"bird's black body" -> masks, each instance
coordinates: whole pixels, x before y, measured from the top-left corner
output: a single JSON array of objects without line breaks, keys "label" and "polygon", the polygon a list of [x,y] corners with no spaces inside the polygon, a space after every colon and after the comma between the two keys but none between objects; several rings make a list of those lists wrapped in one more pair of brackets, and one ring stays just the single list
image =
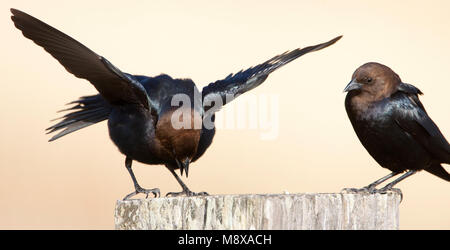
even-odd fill
[{"label": "bird's black body", "polygon": [[[269,74],[286,64],[307,53],[319,50],[335,43],[340,36],[328,42],[287,52],[272,58],[263,63],[209,84],[200,92],[190,79],[174,79],[165,74],[154,77],[127,74],[121,71],[103,57],[98,55],[74,39],[37,19],[19,10],[11,9],[13,21],[16,27],[22,31],[23,35],[42,47],[56,59],[71,73],[92,83],[99,92],[98,95],[83,97],[71,103],[76,105],[69,108],[71,112],[65,115],[62,121],[49,128],[50,132],[60,132],[50,139],[54,140],[80,129],[104,120],[108,120],[109,136],[126,158],[125,164],[137,190],[126,197],[127,198],[138,193],[159,193],[158,189],[145,190],[139,186],[131,168],[132,160],[148,164],[165,165],[175,177],[183,188],[183,194],[194,195],[184,184],[173,170],[178,169],[188,175],[189,164],[202,156],[211,144],[215,133],[215,127],[204,121],[214,121],[214,113],[230,100],[258,86],[265,81]],[[185,124],[181,127],[175,126],[173,121]],[[177,97],[188,97],[180,102]]]},{"label": "bird's black body", "polygon": [[[132,104],[118,105],[113,105],[108,118],[108,125],[110,137],[122,153],[137,161],[148,164],[166,164],[174,169],[178,169],[179,167],[174,160],[172,154],[172,148],[165,148],[162,144],[156,130],[161,117],[172,109],[171,101],[173,96],[177,94],[184,94],[192,100],[196,97],[200,98],[201,96],[197,88],[193,82],[189,80],[172,79],[169,75],[161,75],[156,77],[134,76],[139,83],[143,86],[153,103],[155,110],[155,114],[153,115],[140,107]],[[196,102],[192,102],[192,108],[202,115],[201,99]],[[194,152],[194,158],[197,151],[195,147]],[[209,145],[213,139],[210,137]]]},{"label": "bird's black body", "polygon": [[159,164],[163,163],[163,159],[158,156],[154,138],[155,138],[155,119],[147,112],[132,105],[120,105],[122,106],[117,106],[112,109],[108,119],[108,126],[110,138],[117,146],[122,153],[137,161],[148,164]]},{"label": "bird's black body", "polygon": [[363,70],[355,72],[352,82],[347,88],[351,88],[345,99],[345,105],[348,116],[359,139],[368,152],[381,166],[390,170],[396,174],[410,170],[414,171],[425,170],[450,182],[450,176],[440,164],[445,163],[450,163],[450,146],[438,128],[428,115],[418,97],[421,91],[412,85],[401,82],[399,77],[384,65],[370,63],[362,66]]},{"label": "bird's black body", "polygon": [[[428,150],[417,140],[410,134],[402,128],[400,122],[410,122],[414,123],[417,120],[429,119],[425,111],[420,108],[411,101],[406,93],[402,92],[398,92],[389,97],[372,104],[365,113],[360,116],[354,113],[349,104],[352,96],[350,93],[346,99],[346,106],[349,117],[352,124],[358,137],[369,153],[380,165],[394,172],[402,172],[409,169],[420,170],[428,167],[435,162],[445,162],[445,159],[441,158]],[[425,130],[420,129],[415,133],[426,133]],[[440,133],[437,129],[434,133]],[[430,124],[433,121],[429,120]]]}]

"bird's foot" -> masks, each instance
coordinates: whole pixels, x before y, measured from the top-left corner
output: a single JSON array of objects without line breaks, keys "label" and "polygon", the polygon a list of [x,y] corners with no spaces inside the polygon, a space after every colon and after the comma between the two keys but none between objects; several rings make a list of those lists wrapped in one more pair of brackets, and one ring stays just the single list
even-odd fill
[{"label": "bird's foot", "polygon": [[345,188],[340,191],[343,193],[370,193],[372,194],[376,191],[375,186],[370,185],[362,188]]},{"label": "bird's foot", "polygon": [[198,193],[190,191],[188,188],[186,188],[182,190],[184,191],[178,192],[170,192],[166,194],[166,197],[176,197],[184,195],[189,197],[190,196],[205,196],[210,195],[206,192],[198,192]]},{"label": "bird's foot", "polygon": [[388,193],[389,192],[393,192],[399,194],[401,198],[400,201],[400,203],[403,199],[403,194],[401,190],[397,188],[392,188],[392,186],[388,185],[380,189],[375,190],[375,193],[384,194]]},{"label": "bird's foot", "polygon": [[342,193],[346,193],[353,194],[359,193],[378,194],[385,194],[389,192],[393,192],[401,195],[401,202],[403,198],[403,195],[400,189],[394,188],[391,187],[393,186],[386,186],[380,189],[376,189],[375,186],[372,186],[370,185],[362,188],[345,188],[341,190]]},{"label": "bird's foot", "polygon": [[403,199],[403,195],[402,190],[401,190],[398,188],[391,188],[393,187],[388,185],[384,187],[376,190],[375,192],[381,194],[386,194],[387,192],[391,192],[396,193],[401,195]]},{"label": "bird's foot", "polygon": [[154,198],[160,196],[160,192],[159,188],[148,189],[144,189],[139,186],[136,186],[136,190],[133,192],[125,196],[123,200],[127,200],[132,197],[140,193],[146,194],[146,200],[151,192],[154,196]]},{"label": "bird's foot", "polygon": [[392,192],[401,193],[401,190],[396,188],[388,187],[390,186],[386,186],[380,189],[375,190],[376,193],[385,194],[388,192]]}]

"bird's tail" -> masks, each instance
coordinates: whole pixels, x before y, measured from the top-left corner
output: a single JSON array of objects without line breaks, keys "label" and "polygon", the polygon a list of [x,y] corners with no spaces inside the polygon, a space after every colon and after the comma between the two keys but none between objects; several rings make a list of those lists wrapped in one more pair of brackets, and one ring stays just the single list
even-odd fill
[{"label": "bird's tail", "polygon": [[71,111],[71,112],[54,120],[62,119],[61,121],[54,125],[46,129],[48,131],[47,134],[59,131],[58,133],[52,137],[49,141],[53,141],[61,137],[78,130],[102,121],[108,119],[110,113],[112,108],[109,103],[105,100],[99,95],[94,95],[90,96],[86,96],[82,97],[75,101],[71,102],[66,105],[75,104],[71,107],[58,112],[67,111]]},{"label": "bird's tail", "polygon": [[429,168],[425,169],[428,172],[443,179],[447,181],[450,181],[450,175],[440,164],[436,163],[437,164],[432,164]]}]

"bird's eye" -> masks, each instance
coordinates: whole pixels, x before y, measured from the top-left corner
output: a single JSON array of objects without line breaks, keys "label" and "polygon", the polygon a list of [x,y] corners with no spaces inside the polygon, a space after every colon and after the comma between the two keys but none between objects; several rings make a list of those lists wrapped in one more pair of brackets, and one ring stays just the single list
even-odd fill
[{"label": "bird's eye", "polygon": [[367,82],[369,83],[372,82],[372,78],[368,77],[370,78],[367,78]]}]

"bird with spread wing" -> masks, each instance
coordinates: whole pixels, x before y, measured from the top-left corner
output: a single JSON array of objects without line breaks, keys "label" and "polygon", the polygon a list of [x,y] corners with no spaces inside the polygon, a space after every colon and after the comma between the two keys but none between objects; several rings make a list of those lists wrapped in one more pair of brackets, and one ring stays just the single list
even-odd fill
[{"label": "bird with spread wing", "polygon": [[[206,192],[195,193],[189,189],[175,172],[179,168],[182,176],[184,171],[188,177],[190,163],[200,158],[211,144],[215,133],[215,128],[201,123],[206,120],[214,122],[216,111],[230,100],[227,96],[236,97],[262,84],[273,71],[307,53],[319,50],[332,45],[342,37],[337,37],[325,43],[293,50],[274,57],[263,63],[209,84],[200,92],[191,79],[176,79],[164,74],[154,77],[128,74],[118,69],[105,58],[97,54],[76,40],[43,22],[19,10],[11,9],[13,23],[25,36],[43,48],[62,64],[66,70],[79,78],[86,79],[98,90],[99,94],[84,97],[72,102],[73,106],[65,110],[70,112],[63,116],[61,121],[48,128],[49,133],[58,132],[49,141],[54,140],[88,126],[107,120],[110,138],[126,157],[125,164],[134,184],[135,190],[123,199],[127,199],[139,193],[158,196],[161,192],[158,188],[144,189],[138,183],[132,169],[132,160],[147,164],[158,165],[165,165],[182,187],[182,191],[167,193],[172,196],[183,195],[206,195]],[[183,126],[179,128],[173,124],[173,116],[177,114],[180,107],[173,104],[173,98],[181,94],[190,99],[188,107],[184,107],[182,119],[187,119],[188,124],[195,123],[201,126]]]}]

